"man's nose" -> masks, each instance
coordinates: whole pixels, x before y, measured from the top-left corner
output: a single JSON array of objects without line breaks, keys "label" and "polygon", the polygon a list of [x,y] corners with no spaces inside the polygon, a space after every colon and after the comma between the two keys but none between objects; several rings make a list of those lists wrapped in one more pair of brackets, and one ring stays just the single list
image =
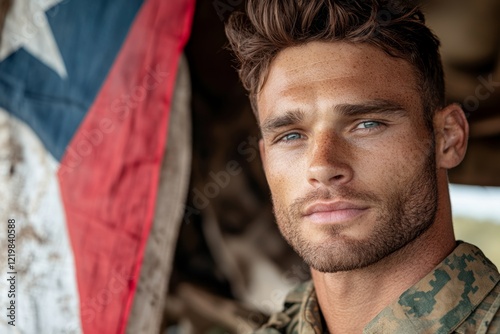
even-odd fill
[{"label": "man's nose", "polygon": [[309,152],[309,161],[307,175],[309,183],[315,187],[338,185],[347,183],[353,178],[353,172],[350,159],[351,152],[348,143],[338,136],[331,134],[320,136],[315,140]]}]

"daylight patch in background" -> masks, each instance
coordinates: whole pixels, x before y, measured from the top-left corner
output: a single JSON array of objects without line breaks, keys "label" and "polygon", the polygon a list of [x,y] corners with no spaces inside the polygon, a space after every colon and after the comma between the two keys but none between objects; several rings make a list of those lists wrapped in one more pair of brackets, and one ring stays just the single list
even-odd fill
[{"label": "daylight patch in background", "polygon": [[500,253],[498,247],[500,243],[500,188],[496,187],[488,187],[470,186],[451,184],[450,190],[456,238],[476,245],[481,248],[488,258],[494,262],[497,267],[500,267]]}]

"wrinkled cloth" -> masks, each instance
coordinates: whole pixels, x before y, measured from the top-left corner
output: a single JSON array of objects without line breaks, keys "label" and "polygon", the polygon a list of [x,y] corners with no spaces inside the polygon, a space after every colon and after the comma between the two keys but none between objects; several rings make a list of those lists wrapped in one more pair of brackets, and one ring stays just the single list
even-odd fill
[{"label": "wrinkled cloth", "polygon": [[[500,333],[500,275],[497,269],[477,247],[460,241],[454,251],[438,265],[435,269],[416,284],[403,293],[396,301],[381,311],[364,329],[363,334],[415,333],[424,334],[433,334],[456,333],[460,334],[479,333],[496,334]],[[272,316],[269,320],[256,334],[313,334],[328,333],[323,320],[312,280],[299,286],[286,297],[283,311]]]}]

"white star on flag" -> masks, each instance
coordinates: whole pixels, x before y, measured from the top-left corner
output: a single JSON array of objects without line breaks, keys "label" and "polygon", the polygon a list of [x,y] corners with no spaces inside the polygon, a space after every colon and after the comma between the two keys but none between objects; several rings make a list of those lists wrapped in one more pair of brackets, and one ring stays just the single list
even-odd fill
[{"label": "white star on flag", "polygon": [[67,71],[63,59],[56,42],[45,12],[64,0],[14,0],[6,18],[0,46],[0,61],[2,61],[17,50],[22,47],[47,66],[55,71],[62,78],[67,78]]}]

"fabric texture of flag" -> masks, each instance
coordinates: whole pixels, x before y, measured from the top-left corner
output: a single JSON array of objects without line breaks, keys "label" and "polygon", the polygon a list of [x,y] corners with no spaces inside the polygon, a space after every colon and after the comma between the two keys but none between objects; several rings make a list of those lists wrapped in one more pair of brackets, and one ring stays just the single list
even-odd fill
[{"label": "fabric texture of flag", "polygon": [[[138,282],[145,247],[154,215],[160,169],[166,143],[170,107],[179,59],[190,32],[194,0],[165,1],[161,0],[14,0],[7,15],[0,44],[0,220],[16,219],[17,260],[16,333],[124,333]],[[14,328],[2,317],[0,321],[0,333],[11,333]],[[2,307],[8,303],[3,292],[0,297]],[[7,248],[2,237],[2,250]]]}]

